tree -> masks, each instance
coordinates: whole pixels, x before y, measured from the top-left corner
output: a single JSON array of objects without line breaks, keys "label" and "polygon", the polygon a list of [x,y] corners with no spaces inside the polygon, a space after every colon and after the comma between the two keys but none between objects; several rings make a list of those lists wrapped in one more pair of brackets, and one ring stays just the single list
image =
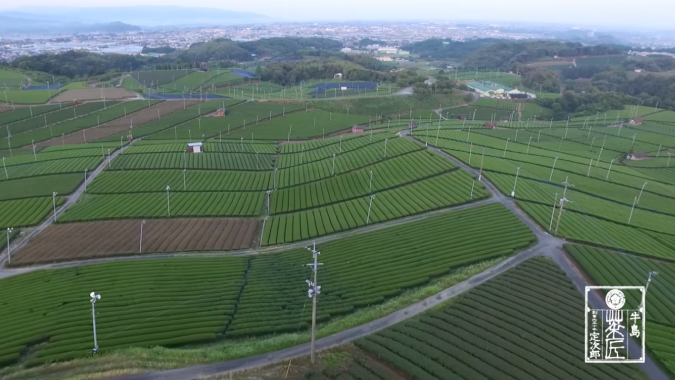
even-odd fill
[{"label": "tree", "polygon": [[258,79],[260,79],[263,75],[263,71],[259,63],[256,67],[255,74]]}]

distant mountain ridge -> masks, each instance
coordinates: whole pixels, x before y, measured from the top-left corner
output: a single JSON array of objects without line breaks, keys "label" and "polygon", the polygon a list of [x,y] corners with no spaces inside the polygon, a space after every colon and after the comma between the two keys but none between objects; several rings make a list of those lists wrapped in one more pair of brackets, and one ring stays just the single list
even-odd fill
[{"label": "distant mountain ridge", "polygon": [[[0,23],[4,24],[4,20],[23,22],[37,21],[54,25],[74,23],[80,23],[84,25],[91,25],[116,23],[120,27],[124,24],[137,25],[143,27],[170,26],[199,26],[237,24],[267,21],[271,20],[268,16],[249,12],[240,12],[214,8],[201,8],[166,6],[137,6],[135,7],[54,7],[24,8],[20,10],[0,12]],[[4,25],[0,25],[0,34],[2,31]],[[16,28],[21,25],[14,25],[11,27]],[[28,30],[29,25],[22,26]],[[29,27],[34,30],[35,25]]]},{"label": "distant mountain ridge", "polygon": [[113,22],[86,24],[78,22],[64,22],[56,19],[42,18],[30,18],[31,15],[26,14],[21,17],[15,17],[7,16],[0,12],[0,34],[27,33],[33,34],[50,33],[89,33],[93,32],[114,33],[134,31],[138,31],[142,30],[140,27],[117,21]]}]

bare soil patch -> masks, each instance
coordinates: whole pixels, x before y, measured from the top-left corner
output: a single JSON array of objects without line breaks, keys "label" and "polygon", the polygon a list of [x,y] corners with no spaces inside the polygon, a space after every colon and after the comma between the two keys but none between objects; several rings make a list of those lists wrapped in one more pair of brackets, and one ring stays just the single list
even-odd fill
[{"label": "bare soil patch", "polygon": [[[80,223],[68,223],[52,225],[12,256],[12,264],[20,265],[74,260],[139,254],[141,220],[118,220]],[[219,218],[187,218],[183,219],[149,219],[143,226],[142,253],[158,253],[200,251],[215,251],[245,249],[253,246],[259,222],[255,219]]]},{"label": "bare soil patch", "polygon": [[52,102],[71,102],[74,100],[80,101],[95,100],[103,100],[104,97],[107,100],[119,100],[129,98],[135,98],[138,94],[122,88],[88,88],[86,89],[71,89],[60,93],[52,99]]},{"label": "bare soil patch", "polygon": [[6,112],[14,109],[13,108],[12,106],[11,106],[0,106],[0,113]]},{"label": "bare soil patch", "polygon": [[[183,109],[199,102],[199,100],[186,100],[184,105],[184,101],[164,101],[139,111],[131,113],[126,116],[104,123],[99,126],[85,129],[84,132],[79,131],[66,135],[62,138],[58,137],[35,144],[40,147],[44,147],[65,144],[80,144],[85,143],[85,135],[87,143],[93,141],[107,137],[129,129],[133,121],[133,126],[139,126],[165,116]],[[121,104],[115,107],[125,107]]]}]

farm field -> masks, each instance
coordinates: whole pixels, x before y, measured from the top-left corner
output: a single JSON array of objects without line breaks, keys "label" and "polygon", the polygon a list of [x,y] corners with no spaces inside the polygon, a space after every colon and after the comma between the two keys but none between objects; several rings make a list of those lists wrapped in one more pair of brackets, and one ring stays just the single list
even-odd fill
[{"label": "farm field", "polygon": [[[69,223],[52,225],[46,230],[13,255],[12,265],[20,265],[42,263],[111,256],[174,252],[207,251],[216,251],[251,248],[258,228],[258,221],[253,219],[194,218],[190,219],[156,220],[152,219],[145,221],[138,220],[108,221],[85,223]],[[141,241],[140,228],[143,222],[143,233]]]},{"label": "farm field", "polygon": [[200,71],[193,71],[173,81],[160,85],[157,89],[162,92],[169,93],[190,93],[194,89],[199,87],[203,83],[209,80],[213,77],[213,74]]},{"label": "farm field", "polygon": [[252,133],[256,140],[273,140],[296,139],[305,139],[322,136],[346,129],[349,133],[352,126],[367,123],[369,119],[363,116],[332,113],[319,110],[314,110],[307,112],[296,112],[288,115],[284,118],[274,118],[248,128],[246,130],[240,129],[227,136],[228,139],[233,139],[242,138],[249,139]]},{"label": "farm field", "polygon": [[443,116],[449,119],[456,119],[460,115],[467,115],[468,119],[467,121],[474,120],[498,120],[502,118],[518,118],[514,115],[514,111],[510,111],[502,109],[498,109],[482,107],[468,106],[461,106],[459,107],[455,107],[443,110]]},{"label": "farm field", "polygon": [[72,98],[64,100],[53,100],[57,95],[67,90],[84,88],[85,84],[82,82],[73,82],[57,89],[52,89],[24,91],[16,90],[3,91],[3,95],[0,98],[0,102],[3,101],[8,104],[43,104],[47,102],[54,103],[62,101],[66,103],[72,102]]},{"label": "farm field", "polygon": [[138,154],[123,154],[116,158],[112,164],[111,170],[163,169],[186,169],[191,170],[195,169],[202,170],[231,170],[254,171],[271,170],[273,166],[274,155],[265,154],[237,153],[217,153],[212,153],[191,154],[181,153],[160,153]]},{"label": "farm field", "polygon": [[[80,294],[94,288],[108,301],[96,305],[99,343],[103,352],[129,346],[173,346],[214,341],[223,336],[228,339],[297,330],[305,327],[310,315],[303,305],[306,299],[307,253],[304,249],[249,257],[179,258],[107,263],[35,272],[0,280],[0,293],[8,295],[0,312],[0,321],[6,328],[1,331],[0,362],[13,363],[23,348],[38,337],[49,336],[49,342],[40,347],[30,362],[36,364],[88,355],[91,348],[91,333],[87,303],[74,302]],[[452,269],[491,258],[510,255],[530,244],[535,238],[504,206],[494,204],[464,211],[451,212],[421,221],[384,229],[327,243],[317,247],[327,268],[322,278],[327,290],[323,293],[320,320],[326,321],[365,306],[377,304],[404,291],[427,283],[430,277],[447,273]],[[387,268],[376,275],[364,276],[359,273],[375,262],[387,262]],[[142,298],[146,286],[157,286],[151,298]],[[491,238],[476,240],[486,227],[493,231]],[[439,239],[415,240],[419,234],[435,234]],[[46,316],[44,312],[52,309],[59,304],[59,314]],[[415,271],[410,271],[411,260],[415,261]],[[361,246],[367,255],[353,249]],[[38,312],[28,313],[28,304]],[[362,263],[356,272],[354,262]],[[39,294],[44,302],[35,302]],[[284,312],[278,312],[283,303]]]},{"label": "farm field", "polygon": [[68,194],[74,190],[83,180],[84,176],[82,173],[72,173],[70,174],[48,175],[24,178],[6,181],[0,181],[0,201],[3,200],[51,196],[54,191],[60,194]]},{"label": "farm field", "polygon": [[338,99],[329,101],[317,100],[307,102],[308,106],[330,112],[340,113],[352,115],[361,115],[377,119],[377,114],[381,117],[388,117],[396,120],[399,116],[406,119],[411,111],[453,107],[465,103],[463,96],[452,94],[450,95],[434,95],[424,99],[420,99],[401,96],[373,97],[367,98]]},{"label": "farm field", "polygon": [[[339,175],[399,156],[422,150],[423,148],[415,143],[399,137],[379,141],[355,150],[340,152],[339,143],[318,151],[316,159],[308,159],[307,164],[286,166],[278,170],[277,188],[296,186],[301,184]],[[302,153],[294,154],[293,161],[298,160]],[[282,156],[283,165],[288,165],[288,160]]]},{"label": "farm field", "polygon": [[175,80],[187,75],[194,71],[190,69],[185,69],[183,70],[168,70],[148,71],[132,72],[131,76],[139,83],[144,85],[146,87],[157,87],[157,85],[161,85]]},{"label": "farm field", "polygon": [[51,99],[52,102],[71,102],[75,100],[82,101],[92,100],[99,101],[104,99],[111,100],[119,100],[137,97],[136,93],[127,90],[123,88],[105,88],[97,89],[83,88],[81,89],[68,89],[60,93]]},{"label": "farm field", "polygon": [[[571,255],[591,277],[599,285],[611,285],[619,283],[623,285],[643,286],[650,271],[654,271],[658,273],[651,282],[647,293],[646,302],[649,318],[647,328],[650,334],[646,340],[647,346],[672,374],[675,375],[675,362],[672,355],[675,344],[672,338],[675,331],[675,300],[672,296],[671,290],[675,280],[675,263],[648,259],[607,250],[571,244],[567,244],[565,248]],[[630,302],[639,303],[639,301],[631,297]]]},{"label": "farm field", "polygon": [[[300,110],[304,107],[300,104],[288,104],[257,102],[249,102],[245,103],[235,100],[229,100],[224,103],[228,111],[224,117],[201,117],[179,126],[148,136],[149,140],[190,140],[194,139],[198,141],[213,137],[219,139],[224,138],[228,139],[233,138],[232,133],[241,128],[245,140],[251,140],[251,127],[262,124],[266,120],[278,118],[287,118],[291,116],[291,112]],[[210,101],[214,104],[223,103],[222,101]]]},{"label": "farm field", "polygon": [[[62,123],[62,122],[84,116],[103,109],[107,106],[113,107],[117,102],[109,102],[105,105],[101,102],[91,102],[74,106],[62,107],[57,106],[48,113],[41,115],[36,115],[31,118],[26,118],[5,124],[0,133],[0,137],[7,138],[7,130],[12,135],[16,135],[21,133]],[[45,107],[55,107],[53,106],[42,106]]]},{"label": "farm field", "polygon": [[65,222],[103,220],[111,219],[186,217],[234,217],[255,216],[259,215],[263,202],[263,194],[251,192],[245,193],[210,192],[200,192],[196,193],[186,192],[167,192],[164,186],[153,193],[89,195],[83,196],[76,205],[69,208],[59,220]]},{"label": "farm field", "polygon": [[[579,353],[584,351],[583,298],[562,270],[548,258],[534,258],[465,293],[461,298],[442,310],[429,312],[414,320],[403,323],[356,341],[357,346],[411,378],[420,379],[447,379],[451,378],[480,379],[530,379],[553,378],[632,379],[642,376],[638,367],[634,365],[612,366],[589,366],[579,360]],[[524,306],[533,313],[521,313]],[[556,312],[562,308],[566,311],[564,315]]]},{"label": "farm field", "polygon": [[[51,193],[50,196],[46,197],[20,199],[0,201],[0,228],[5,229],[10,227],[15,228],[20,227],[31,226],[37,224],[47,216],[52,210],[53,205]],[[63,202],[63,197],[56,197],[56,204],[57,208]]]},{"label": "farm field", "polygon": [[100,156],[67,158],[56,160],[50,160],[42,162],[35,162],[9,166],[6,167],[6,173],[0,172],[0,184],[5,181],[23,178],[53,174],[76,173],[84,173],[84,169],[91,170],[98,166],[103,157]]},{"label": "farm field", "polygon": [[660,122],[671,123],[669,124],[675,123],[675,112],[666,110],[662,110],[657,112],[653,109],[649,107],[639,107],[638,116],[646,115],[645,120]]},{"label": "farm field", "polygon": [[[373,165],[369,167],[348,172],[343,175],[328,178],[321,181],[308,183],[294,187],[280,188],[275,192],[271,206],[271,214],[283,213],[315,207],[368,195],[372,191],[377,192],[412,183],[421,179],[428,178],[455,170],[457,167],[450,162],[435,154],[429,152],[421,151],[407,155],[396,157]],[[374,174],[370,183],[370,172]],[[299,200],[296,205],[295,199]]]},{"label": "farm field", "polygon": [[34,106],[22,107],[18,108],[9,106],[6,110],[0,113],[0,126],[4,126],[18,121],[34,117],[54,111],[59,109],[59,105],[45,105],[41,106]]},{"label": "farm field", "polygon": [[254,171],[226,171],[204,170],[189,170],[185,172],[185,182],[182,170],[132,170],[116,171],[106,171],[88,186],[87,192],[91,194],[105,194],[138,193],[161,191],[167,186],[176,191],[203,192],[226,191],[265,191],[272,188],[273,177],[272,172]]},{"label": "farm field", "polygon": [[210,79],[203,83],[201,86],[204,89],[209,89],[209,92],[214,93],[215,88],[221,87],[227,85],[231,85],[241,83],[243,83],[243,79],[239,76],[224,70],[217,70],[212,72],[213,74]]},{"label": "farm field", "polygon": [[[212,100],[197,103],[183,110],[179,110],[162,118],[151,121],[137,127],[131,130],[132,137],[137,138],[148,136],[167,129],[178,126],[191,120],[210,113],[222,107],[224,101],[216,100]],[[129,131],[123,131],[112,135],[98,139],[97,142],[115,142],[119,141],[120,137],[125,138],[129,135]]]},{"label": "farm field", "polygon": [[[43,127],[29,131],[13,135],[8,139],[0,140],[0,149],[4,149],[8,148],[10,144],[14,146],[23,146],[31,144],[35,141],[53,140],[59,136],[74,132],[81,132],[83,139],[89,142],[92,139],[86,139],[86,129],[121,117],[126,113],[134,112],[150,106],[154,102],[138,101],[130,101],[132,102],[117,103],[97,111],[55,124],[51,125],[47,128]],[[62,136],[61,145],[65,144],[65,140]]]},{"label": "farm field", "polygon": [[10,70],[0,70],[0,88],[5,89],[19,89],[25,85],[29,81],[24,76],[24,75],[18,72]]},{"label": "farm field", "polygon": [[479,107],[484,107],[504,110],[509,111],[515,111],[517,107],[518,103],[512,101],[480,97],[474,104]]},{"label": "farm field", "polygon": [[[438,146],[459,159],[478,169],[507,196],[514,190],[518,205],[544,228],[572,241],[587,242],[603,247],[619,249],[652,257],[673,258],[671,251],[675,237],[672,232],[675,209],[675,192],[666,176],[658,176],[643,169],[638,170],[610,160],[631,148],[631,138],[606,135],[602,128],[592,129],[599,135],[591,136],[591,130],[569,129],[568,141],[564,139],[565,123],[556,122],[555,127],[536,130],[514,130],[510,128],[498,130],[453,131],[445,129],[437,130],[438,139],[432,135],[428,143]],[[562,197],[565,179],[576,186],[568,188],[566,198],[573,201],[565,206],[565,212],[561,216],[559,204],[553,209],[554,201]],[[652,146],[652,133],[640,132],[642,147]],[[426,142],[426,134],[417,132],[417,139]],[[598,145],[605,144],[604,156]],[[598,137],[602,137],[600,141],[588,141]],[[562,138],[555,142],[555,135]],[[633,201],[639,204],[633,209]],[[589,148],[595,142],[595,149]],[[516,172],[520,176],[516,182]]]},{"label": "farm field", "polygon": [[[391,190],[373,193],[374,197],[367,196],[304,211],[270,217],[263,232],[262,245],[271,245],[309,239],[389,220],[417,214],[486,198],[489,194],[480,182],[475,184],[474,178],[462,170],[452,173],[442,175]],[[297,192],[294,194],[295,204],[288,200],[289,208],[303,208],[302,195]],[[312,195],[327,197],[327,193]],[[325,197],[321,203],[326,203]]]},{"label": "farm field", "polygon": [[101,124],[100,126],[95,126],[86,129],[86,133],[74,132],[64,136],[40,142],[36,146],[50,146],[66,144],[81,144],[85,143],[85,136],[88,142],[98,140],[129,130],[132,125],[139,126],[162,118],[196,104],[198,100],[188,100],[184,102],[180,101],[162,101],[164,102],[151,101],[152,105],[133,112],[137,107],[128,107],[126,103],[119,105],[124,108],[125,116],[120,117]]}]

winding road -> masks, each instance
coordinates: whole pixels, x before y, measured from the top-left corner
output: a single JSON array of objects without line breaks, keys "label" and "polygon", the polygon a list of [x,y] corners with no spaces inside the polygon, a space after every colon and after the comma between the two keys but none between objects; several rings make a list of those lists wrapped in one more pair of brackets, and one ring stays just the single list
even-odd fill
[{"label": "winding road", "polygon": [[[352,341],[394,325],[426,311],[495,277],[536,255],[542,255],[552,258],[568,276],[582,294],[587,283],[582,272],[564,251],[562,248],[565,241],[550,235],[543,230],[516,205],[514,200],[500,193],[495,186],[483,177],[481,181],[492,194],[492,198],[474,203],[400,219],[320,238],[313,240],[319,243],[423,219],[452,210],[466,209],[489,203],[499,202],[516,215],[536,236],[537,244],[464,281],[446,289],[441,292],[374,321],[317,340],[316,344],[317,350],[323,350]],[[221,362],[112,378],[116,380],[177,380],[194,379],[206,376],[232,373],[276,363],[310,354],[310,345],[307,343],[285,349],[257,356]],[[150,255],[83,261],[15,269],[0,269],[0,278],[35,270],[73,266],[112,261],[161,258],[181,256],[181,254],[170,254],[166,255]],[[204,254],[200,256],[227,254],[234,255],[260,254],[307,246],[309,241],[290,244],[263,249]],[[647,356],[645,363],[638,366],[653,380],[667,380],[668,376]],[[428,149],[450,160],[463,169],[477,176],[476,170],[437,148],[429,146]],[[15,246],[15,250],[45,228],[52,222],[50,218]],[[83,191],[82,185],[57,212],[57,216],[77,200]],[[604,308],[604,299],[597,293],[591,293],[588,301],[596,308]],[[407,130],[403,130],[400,135],[419,144],[420,142],[409,136]],[[104,169],[105,162],[93,174],[92,179]],[[639,349],[637,343],[629,346]],[[631,356],[636,356],[635,352],[631,351]],[[197,256],[191,252],[190,257]]]}]

